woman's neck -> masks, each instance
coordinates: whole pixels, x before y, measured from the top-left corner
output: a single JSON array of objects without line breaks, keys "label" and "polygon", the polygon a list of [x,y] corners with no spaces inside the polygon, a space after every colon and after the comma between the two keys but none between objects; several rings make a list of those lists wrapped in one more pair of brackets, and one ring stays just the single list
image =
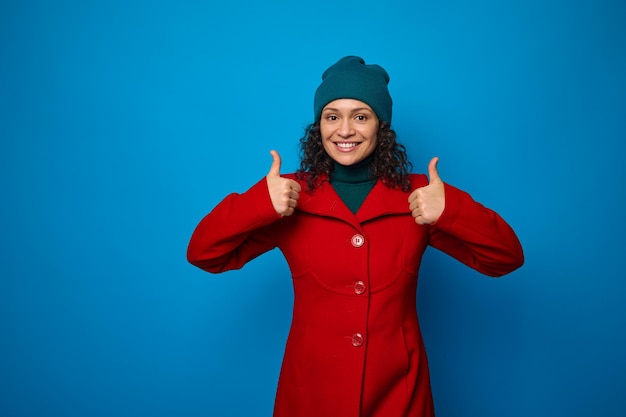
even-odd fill
[{"label": "woman's neck", "polygon": [[370,167],[373,157],[371,156],[355,165],[345,166],[335,163],[333,171],[330,176],[330,183],[342,200],[351,211],[356,214],[356,213],[373,187],[376,181],[370,174]]},{"label": "woman's neck", "polygon": [[373,159],[373,154],[363,160],[355,164],[347,166],[342,165],[335,162],[334,164],[334,168],[330,176],[331,183],[341,182],[342,183],[360,183],[373,180],[370,171],[370,165]]}]

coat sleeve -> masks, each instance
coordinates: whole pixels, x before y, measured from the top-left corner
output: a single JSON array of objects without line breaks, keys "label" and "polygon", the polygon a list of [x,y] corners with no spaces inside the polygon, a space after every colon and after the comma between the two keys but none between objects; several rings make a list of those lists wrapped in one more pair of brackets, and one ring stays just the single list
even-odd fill
[{"label": "coat sleeve", "polygon": [[489,276],[498,277],[514,271],[524,263],[524,254],[519,240],[512,228],[495,212],[474,201],[470,195],[452,186],[445,184],[445,191],[446,205],[444,211],[438,221],[430,227],[430,245],[448,254],[468,266]]},{"label": "coat sleeve", "polygon": [[276,247],[276,237],[270,226],[282,217],[273,209],[266,182],[265,177],[243,194],[234,193],[229,195],[222,201],[207,215],[200,222],[194,231],[190,240],[187,251],[187,260],[192,264],[208,272],[217,273],[235,269],[240,269],[244,264],[258,256]]}]

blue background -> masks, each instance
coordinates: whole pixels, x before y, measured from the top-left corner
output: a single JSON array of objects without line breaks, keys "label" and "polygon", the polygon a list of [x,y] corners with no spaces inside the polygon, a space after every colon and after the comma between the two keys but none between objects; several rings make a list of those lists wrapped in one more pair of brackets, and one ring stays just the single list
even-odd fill
[{"label": "blue background", "polygon": [[624,232],[626,108],[626,6],[619,0],[405,1],[318,2],[78,1],[3,1],[0,7],[0,415],[7,416],[270,416],[291,311],[292,295],[287,265],[276,250],[253,261],[242,270],[214,277],[185,263],[186,244],[196,223],[229,192],[243,192],[268,172],[273,147],[283,155],[283,173],[298,168],[297,142],[312,117],[312,97],[323,70],[344,55],[360,55],[390,71],[395,127],[418,172],[425,172],[431,156],[440,156],[439,175],[497,211],[518,231],[527,259],[523,268],[498,281],[484,277],[431,248],[425,255],[418,296],[420,318],[429,355],[436,408],[440,417],[623,416],[626,411]]}]

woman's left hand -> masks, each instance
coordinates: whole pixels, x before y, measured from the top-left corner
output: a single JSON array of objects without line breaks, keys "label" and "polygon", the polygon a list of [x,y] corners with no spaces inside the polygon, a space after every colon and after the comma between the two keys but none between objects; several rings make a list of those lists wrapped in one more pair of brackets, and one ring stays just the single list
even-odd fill
[{"label": "woman's left hand", "polygon": [[445,198],[444,185],[439,176],[437,169],[438,157],[434,157],[430,162],[428,168],[429,178],[429,185],[415,189],[409,196],[409,208],[417,224],[425,225],[426,224],[432,224],[436,222],[442,214],[445,207]]}]

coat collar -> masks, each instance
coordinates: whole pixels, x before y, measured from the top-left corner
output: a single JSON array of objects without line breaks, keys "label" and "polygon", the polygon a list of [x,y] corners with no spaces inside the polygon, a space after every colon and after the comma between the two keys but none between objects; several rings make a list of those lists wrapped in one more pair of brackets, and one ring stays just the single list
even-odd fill
[{"label": "coat collar", "polygon": [[[297,210],[316,215],[335,218],[348,222],[357,226],[372,219],[386,215],[409,214],[408,193],[398,189],[388,188],[379,179],[367,196],[356,215],[346,206],[329,182],[325,180],[320,186],[311,193],[305,191],[301,192]],[[303,191],[306,187],[306,181],[300,181]]]}]

